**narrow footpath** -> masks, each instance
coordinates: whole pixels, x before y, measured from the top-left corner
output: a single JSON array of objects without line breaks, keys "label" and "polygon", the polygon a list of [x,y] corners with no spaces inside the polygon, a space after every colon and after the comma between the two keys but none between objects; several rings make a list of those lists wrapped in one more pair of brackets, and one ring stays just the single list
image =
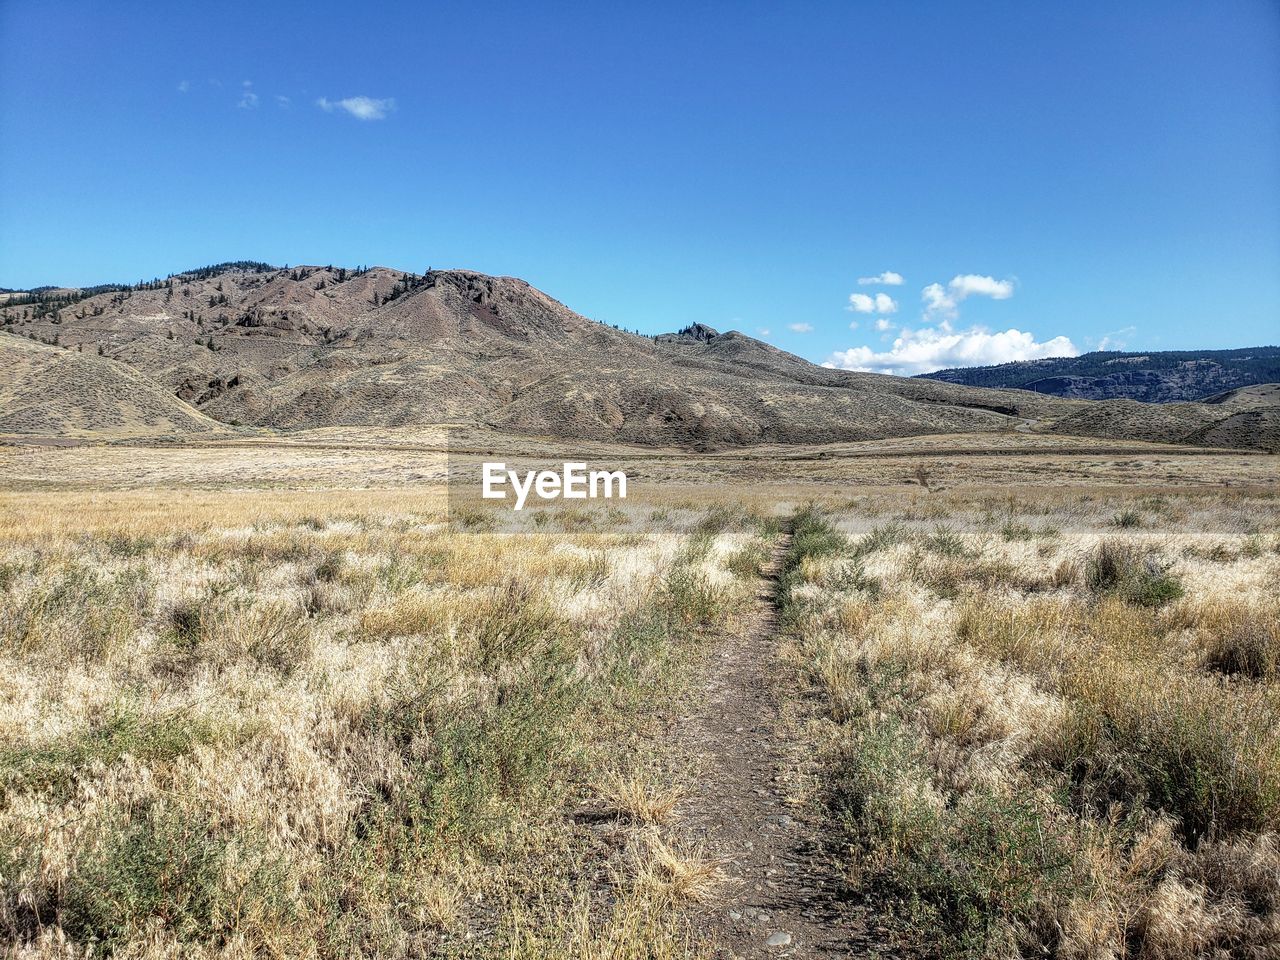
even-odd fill
[{"label": "narrow footpath", "polygon": [[805,697],[793,670],[779,658],[779,577],[792,537],[780,536],[759,578],[752,608],[737,630],[723,638],[711,652],[672,732],[674,753],[686,761],[690,774],[680,812],[684,829],[692,839],[703,844],[707,855],[718,858],[730,880],[714,903],[706,906],[698,920],[699,933],[718,947],[716,956],[750,958],[778,957],[821,958],[892,954],[858,902],[846,899],[832,856],[821,850],[821,838],[834,835],[829,826],[819,821],[820,813],[795,801],[808,757],[804,743],[797,741],[786,711],[797,709]]}]

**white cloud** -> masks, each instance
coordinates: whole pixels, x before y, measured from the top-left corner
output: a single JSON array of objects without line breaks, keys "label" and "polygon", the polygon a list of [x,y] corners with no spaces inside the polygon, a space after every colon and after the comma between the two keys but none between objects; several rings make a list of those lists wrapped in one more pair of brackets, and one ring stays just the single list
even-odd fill
[{"label": "white cloud", "polygon": [[796,333],[808,333],[813,331],[813,326],[807,323],[801,322],[788,324],[788,329]]},{"label": "white cloud", "polygon": [[957,332],[945,327],[901,331],[889,350],[877,352],[865,345],[834,353],[824,365],[843,369],[904,375],[914,375],[951,367],[979,366],[1057,356],[1076,356],[1080,352],[1068,337],[1058,336],[1040,343],[1032,333],[1013,329],[992,333],[978,326]]},{"label": "white cloud", "polygon": [[758,328],[758,335],[762,337],[767,337],[771,336],[771,330],[767,328]]},{"label": "white cloud", "polygon": [[322,97],[316,101],[316,105],[327,112],[343,111],[358,119],[367,121],[384,119],[390,111],[395,109],[395,98],[372,98],[365,96],[354,96],[335,101]]},{"label": "white cloud", "polygon": [[286,108],[290,106],[291,102],[291,98],[287,96],[277,94],[274,99],[278,106],[282,108]]},{"label": "white cloud", "polygon": [[950,281],[949,288],[953,296],[957,301],[971,295],[981,295],[1001,300],[1010,298],[1013,293],[1013,283],[1007,280],[999,281],[990,276],[986,276],[969,274],[957,276]]},{"label": "white cloud", "polygon": [[1100,351],[1124,351],[1128,346],[1131,338],[1138,329],[1134,326],[1130,326],[1104,334],[1097,344],[1096,349]]},{"label": "white cloud", "polygon": [[177,92],[186,94],[190,88],[190,84],[188,80],[181,80],[177,86]]},{"label": "white cloud", "polygon": [[930,318],[955,318],[958,304],[969,296],[979,295],[1001,300],[1010,298],[1014,290],[1013,282],[1008,280],[997,280],[990,276],[969,274],[954,276],[945,289],[940,283],[932,283],[922,289],[922,298],[925,304],[925,315]]},{"label": "white cloud", "polygon": [[242,95],[238,105],[241,109],[252,109],[257,107],[259,102],[259,97],[252,89],[252,81],[245,80],[242,84]]},{"label": "white cloud", "polygon": [[956,302],[939,283],[932,283],[922,289],[922,298],[925,304],[925,312],[927,316],[954,316],[956,312]]},{"label": "white cloud", "polygon": [[859,323],[856,319],[849,322],[849,330],[857,330],[859,327]]},{"label": "white cloud", "polygon": [[849,304],[846,309],[851,312],[870,314],[871,313],[879,313],[884,314],[896,312],[899,306],[891,297],[884,293],[878,293],[873,296],[860,293],[851,293],[849,297]]},{"label": "white cloud", "polygon": [[885,318],[878,318],[875,323],[876,330],[882,332],[888,331],[894,328],[895,324],[891,321]]},{"label": "white cloud", "polygon": [[893,271],[885,271],[878,275],[867,277],[860,277],[857,282],[861,285],[884,285],[896,286],[904,284],[904,279],[902,275]]}]

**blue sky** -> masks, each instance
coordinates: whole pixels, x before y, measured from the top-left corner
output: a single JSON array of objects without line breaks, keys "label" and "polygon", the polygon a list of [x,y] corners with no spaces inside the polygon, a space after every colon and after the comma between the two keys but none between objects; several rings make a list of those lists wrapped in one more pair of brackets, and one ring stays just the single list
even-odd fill
[{"label": "blue sky", "polygon": [[[1138,349],[1247,346],[1280,339],[1280,5],[1268,0],[1209,3],[784,3],[164,4],[0,0],[0,287],[135,280],[224,259],[463,268],[523,277],[585,315],[651,333],[698,321],[752,333],[816,361],[902,372],[1114,345]],[[889,272],[902,283],[859,283]]]}]

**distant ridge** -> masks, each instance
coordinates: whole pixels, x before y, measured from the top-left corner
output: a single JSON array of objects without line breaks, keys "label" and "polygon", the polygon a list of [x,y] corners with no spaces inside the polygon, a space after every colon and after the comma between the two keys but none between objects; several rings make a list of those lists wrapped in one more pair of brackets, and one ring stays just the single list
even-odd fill
[{"label": "distant ridge", "polygon": [[1093,400],[1124,399],[1160,403],[1200,400],[1219,393],[1255,384],[1280,382],[1280,346],[1264,346],[1225,350],[1123,352],[1099,351],[1078,356],[1007,363],[993,366],[947,369],[921,376],[955,384],[993,388],[1016,388],[1056,397]]}]

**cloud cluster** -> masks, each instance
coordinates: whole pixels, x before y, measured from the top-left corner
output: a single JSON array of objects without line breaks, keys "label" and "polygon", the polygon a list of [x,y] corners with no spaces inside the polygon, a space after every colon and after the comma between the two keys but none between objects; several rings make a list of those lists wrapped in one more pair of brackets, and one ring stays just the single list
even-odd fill
[{"label": "cloud cluster", "polygon": [[945,325],[939,327],[902,331],[889,350],[878,352],[864,346],[834,353],[824,365],[842,369],[910,376],[950,367],[977,366],[1061,356],[1076,356],[1080,352],[1070,339],[1061,335],[1040,343],[1032,333],[1011,329],[993,333],[979,327],[956,332]]},{"label": "cloud cluster", "polygon": [[[316,106],[327,112],[344,112],[361,120],[382,120],[397,106],[394,98],[374,98],[363,96],[356,96],[333,101],[323,97],[315,101]],[[263,101],[256,91],[252,80],[243,80],[240,85],[239,97],[236,104],[239,109],[252,110],[258,108]],[[273,94],[272,101],[281,109],[289,109],[293,103],[293,98],[283,94]],[[176,85],[176,91],[180,94],[188,94],[192,88],[191,82],[185,78]],[[209,85],[218,88],[224,87],[222,81],[216,78],[209,78]]]},{"label": "cloud cluster", "polygon": [[790,323],[787,328],[796,333],[808,333],[813,331],[814,329],[811,324],[803,322]]},{"label": "cloud cluster", "polygon": [[341,111],[363,121],[380,120],[385,118],[389,112],[395,109],[395,100],[391,98],[378,99],[365,96],[354,96],[335,101],[322,97],[316,101],[316,105],[327,112]]},{"label": "cloud cluster", "polygon": [[[1041,342],[1031,333],[1012,328],[994,333],[979,325],[956,331],[951,321],[957,318],[959,304],[970,297],[980,296],[1006,301],[1014,294],[1014,282],[976,274],[955,275],[947,284],[931,283],[922,289],[923,318],[934,323],[917,330],[901,327],[884,315],[896,313],[898,304],[886,294],[851,293],[847,310],[862,314],[878,314],[874,326],[887,342],[892,330],[898,333],[889,350],[860,346],[832,353],[824,366],[867,372],[914,375],[950,367],[979,366],[1060,356],[1077,356],[1080,351],[1068,337],[1060,336]],[[902,276],[888,270],[878,276],[858,278],[860,284],[902,284]],[[1128,331],[1117,331],[1117,341]],[[858,329],[856,320],[849,327]]]},{"label": "cloud cluster", "polygon": [[868,314],[872,313],[889,314],[897,311],[898,305],[890,296],[884,293],[878,293],[873,296],[860,293],[851,293],[849,297],[849,304],[846,309],[852,312]]},{"label": "cloud cluster", "polygon": [[1014,289],[1012,281],[996,279],[990,276],[968,274],[955,276],[945,287],[938,283],[931,283],[922,290],[926,317],[933,318],[953,319],[957,314],[958,304],[970,296],[985,296],[999,300],[1011,298]]},{"label": "cloud cluster", "polygon": [[859,277],[857,281],[859,285],[881,285],[898,286],[904,284],[904,279],[902,275],[893,271],[885,271],[878,275],[867,277]]}]

